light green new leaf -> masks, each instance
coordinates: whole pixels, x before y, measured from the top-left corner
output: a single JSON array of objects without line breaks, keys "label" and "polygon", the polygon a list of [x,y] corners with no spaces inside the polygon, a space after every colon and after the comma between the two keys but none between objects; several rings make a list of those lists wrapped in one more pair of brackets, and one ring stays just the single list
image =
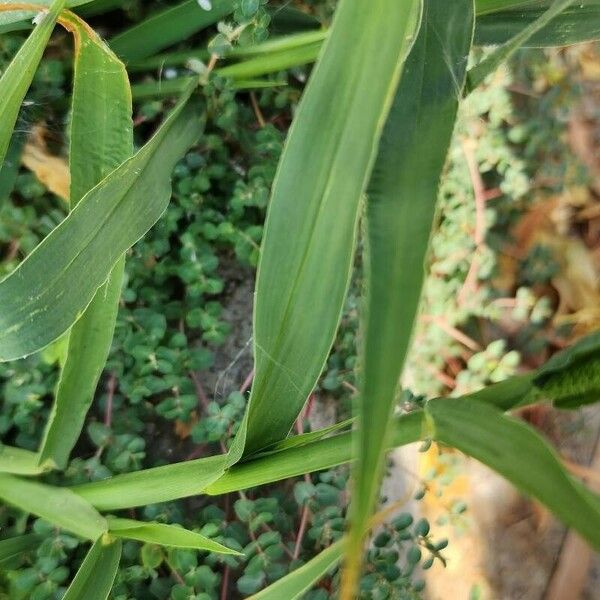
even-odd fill
[{"label": "light green new leaf", "polygon": [[[581,0],[574,3],[528,39],[522,46],[529,47],[562,46],[600,39],[600,0]],[[496,45],[505,43],[517,35],[526,27],[540,18],[551,4],[551,0],[545,0],[527,9],[519,10],[509,10],[489,15],[485,15],[478,19],[475,35],[475,42],[479,45]]]},{"label": "light green new leaf", "polygon": [[453,447],[478,460],[507,479],[523,492],[534,497],[546,506],[566,525],[573,528],[596,548],[600,549],[600,497],[587,490],[568,473],[553,449],[532,428],[521,421],[505,416],[498,410],[482,403],[453,398],[430,401],[425,408],[432,428],[431,436],[437,441]]},{"label": "light green new leaf", "polygon": [[9,561],[18,557],[22,554],[36,549],[39,545],[43,538],[36,534],[29,534],[2,540],[0,540],[0,567],[4,561]]},{"label": "light green new leaf", "polygon": [[98,290],[106,281],[119,257],[151,228],[167,207],[171,195],[170,176],[175,163],[198,138],[202,130],[202,109],[188,91],[147,144],[88,193],[69,214],[7,278],[0,282],[0,361],[14,360],[40,350],[59,337],[80,318]]},{"label": "light green new leaf", "polygon": [[474,67],[470,69],[467,78],[467,93],[478,87],[481,83],[516,51],[522,46],[534,35],[564,11],[575,0],[555,0],[549,9],[543,13],[540,17],[523,29],[513,38],[505,44],[496,50],[489,56]]},{"label": "light green new leaf", "polygon": [[107,600],[116,575],[121,555],[122,547],[122,541],[111,539],[107,534],[97,539],[89,551],[74,579],[64,595],[62,600]]},{"label": "light green new leaf", "polygon": [[8,446],[0,444],[0,473],[9,473],[17,475],[36,475],[42,473],[45,469],[39,463],[38,458],[38,454],[24,449]]},{"label": "light green new leaf", "polygon": [[125,61],[138,60],[152,56],[163,49],[187,38],[197,32],[215,23],[233,11],[234,5],[234,0],[211,0],[211,10],[206,10],[199,4],[198,0],[187,0],[150,16],[145,20],[111,39],[110,44],[111,48]]},{"label": "light green new leaf", "polygon": [[240,553],[198,533],[177,526],[150,522],[143,522],[130,519],[125,519],[113,517],[108,517],[109,530],[111,534],[122,538],[166,546],[199,550],[223,554],[240,555]]},{"label": "light green new leaf", "polygon": [[303,597],[304,593],[336,566],[342,556],[344,548],[344,540],[340,540],[303,565],[256,594],[251,596],[246,600],[296,600]]},{"label": "light green new leaf", "polygon": [[246,415],[240,426],[239,434],[234,440],[228,453],[195,460],[182,462],[121,475],[75,487],[73,491],[101,510],[107,511],[140,506],[173,500],[200,494],[204,489],[223,475],[227,469],[239,461],[242,455],[247,423]]},{"label": "light green new leaf", "polygon": [[50,486],[35,481],[22,479],[9,474],[0,474],[0,499],[24,512],[32,513],[60,527],[85,538],[95,540],[108,529],[107,521],[88,503],[69,489]]},{"label": "light green new leaf", "polygon": [[[271,54],[260,55],[225,67],[215,69],[215,74],[233,79],[235,87],[239,89],[258,87],[254,78],[279,72],[289,68],[313,62],[320,52],[321,42],[315,42],[307,45],[280,50]],[[132,93],[135,100],[140,101],[152,98],[169,96],[179,93],[194,80],[199,83],[198,76],[184,76],[173,79],[162,81],[143,82],[132,86]]]},{"label": "light green new leaf", "polygon": [[297,111],[276,175],[265,227],[257,278],[254,320],[255,373],[250,402],[246,455],[285,438],[319,376],[333,342],[346,294],[354,251],[361,196],[366,186],[382,128],[393,97],[404,59],[413,42],[421,6],[420,0],[372,0],[368,10],[352,0],[343,0],[338,5],[332,28]]},{"label": "light green new leaf", "polygon": [[[264,42],[249,46],[233,46],[225,58],[234,60],[265,55],[273,55],[277,53],[311,45],[322,42],[327,36],[326,29],[313,32],[302,33],[279,37],[271,38]],[[206,61],[210,58],[210,53],[206,47],[199,49],[188,49],[169,52],[138,61],[129,62],[127,68],[129,72],[144,71],[155,69],[162,69],[167,67],[184,65],[191,59]]]},{"label": "light green new leaf", "polygon": [[65,0],[54,0],[49,11],[41,15],[39,21],[34,30],[21,47],[0,78],[0,165],[4,161],[21,105],[33,79],[36,70],[55,25],[58,16],[64,5]]},{"label": "light green new leaf", "polygon": [[271,54],[262,55],[224,67],[217,69],[216,73],[221,76],[236,79],[245,79],[257,77],[285,70],[289,68],[314,62],[320,53],[322,42],[314,42],[314,43],[288,49],[280,50]]},{"label": "light green new leaf", "polygon": [[[66,23],[75,35],[75,59],[70,132],[70,208],[74,208],[85,194],[133,154],[133,127],[131,115],[131,97],[127,75],[123,65],[97,35],[71,13]],[[116,320],[125,260],[123,255],[112,270],[106,283],[100,287],[83,315],[72,328],[68,336],[68,349],[56,392],[55,401],[47,425],[40,451],[40,464],[48,462],[60,468],[66,467],[69,455],[78,438],[109,352]]]},{"label": "light green new leaf", "polygon": [[[360,441],[355,471],[351,513],[352,528],[348,546],[348,569],[358,578],[363,537],[377,497],[385,452],[388,447],[388,431],[404,361],[411,339],[425,273],[424,264],[436,210],[439,184],[450,143],[463,86],[473,33],[474,16],[472,0],[428,0],[425,4],[420,32],[406,64],[381,141],[379,151],[367,193],[366,292],[358,429]],[[354,582],[348,582],[345,589],[348,598]]]}]

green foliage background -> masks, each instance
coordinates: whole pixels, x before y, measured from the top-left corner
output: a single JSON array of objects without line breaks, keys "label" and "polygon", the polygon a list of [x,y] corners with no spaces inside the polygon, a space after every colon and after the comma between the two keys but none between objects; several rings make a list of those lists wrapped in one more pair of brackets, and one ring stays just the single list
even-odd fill
[{"label": "green foliage background", "polygon": [[[239,386],[213,365],[236,327],[243,327],[244,319],[228,322],[225,311],[236,287],[253,279],[267,201],[285,135],[310,68],[299,67],[276,76],[288,84],[252,94],[236,92],[231,83],[219,79],[204,89],[209,111],[205,137],[175,168],[173,200],[161,220],[128,254],[125,285],[112,349],[87,426],[66,472],[47,476],[48,483],[78,484],[170,462],[217,453],[235,433],[248,399]],[[507,70],[464,103],[441,195],[443,216],[433,240],[432,271],[425,292],[425,313],[444,318],[477,339],[480,320],[494,326],[502,317],[492,302],[500,293],[494,286],[498,253],[513,222],[531,201],[535,188],[530,178],[551,152],[559,171],[570,160],[560,143],[555,116],[572,98],[551,88],[542,96],[535,120],[525,104],[515,107],[507,87],[516,77],[527,82],[547,61],[541,51],[528,51],[525,70],[517,58],[515,76]],[[251,595],[340,539],[345,527],[347,467],[245,493],[214,499],[205,497],[146,507],[124,516],[181,524],[245,553],[245,557],[219,556],[125,541],[123,559],[111,598],[209,600]],[[24,558],[0,566],[0,599],[60,599],[86,552],[75,537],[3,506],[0,510],[0,538],[10,537],[31,530],[40,535],[39,547]],[[456,393],[465,393],[514,374],[524,356],[545,351],[549,305],[533,288],[552,277],[552,256],[540,246],[523,263],[514,317],[524,324],[520,336],[509,345],[497,339],[473,355],[456,377]],[[446,540],[435,540],[435,528],[404,513],[379,532],[367,556],[367,571],[360,584],[364,598],[419,598],[424,585],[413,573],[418,563],[425,569],[442,560]],[[0,363],[0,437],[5,443],[36,450],[47,418],[61,355],[60,343],[23,361]],[[19,168],[11,195],[0,198],[0,276],[9,273],[66,214],[65,203],[49,194],[32,173]],[[45,120],[51,150],[63,154],[70,63],[65,36],[56,36],[30,90],[18,127],[24,137],[37,122]],[[354,381],[357,291],[362,285],[358,274],[347,302],[342,327],[315,395],[334,399],[338,420],[348,416]],[[472,185],[464,159],[463,138],[477,138],[476,160],[489,186],[501,190],[485,211],[489,234],[479,252],[478,293],[465,304],[456,301],[468,269],[472,236],[465,224],[475,220]],[[441,370],[448,356],[460,356],[461,348],[443,329],[423,326],[409,365],[412,391],[430,397],[449,391],[424,365]],[[140,146],[169,105],[168,101],[150,100],[135,104],[136,134]],[[123,27],[166,3],[128,1],[117,15]],[[26,36],[16,33],[0,37],[0,70],[4,68]],[[268,35],[268,24],[257,1],[255,24],[238,43],[258,42]],[[330,18],[335,2],[312,0],[303,4],[324,22]],[[197,38],[217,51],[225,42],[223,32]],[[330,597],[330,578],[305,598],[323,600]],[[113,16],[91,20],[103,33],[112,32]],[[157,77],[171,78],[184,68],[157,70]],[[230,359],[238,363],[250,351],[244,347]],[[242,308],[250,315],[252,299],[249,294]],[[237,15],[253,8],[242,0]]]}]

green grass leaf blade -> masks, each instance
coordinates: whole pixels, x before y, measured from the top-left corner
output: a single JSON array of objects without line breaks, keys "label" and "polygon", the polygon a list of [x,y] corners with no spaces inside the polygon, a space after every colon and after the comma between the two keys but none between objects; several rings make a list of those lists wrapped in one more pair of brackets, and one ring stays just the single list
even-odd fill
[{"label": "green grass leaf blade", "polygon": [[171,195],[170,174],[176,162],[198,138],[202,130],[202,108],[188,92],[182,99],[148,143],[88,193],[69,214],[7,278],[0,282],[0,304],[3,308],[0,318],[0,362],[22,357],[41,349],[59,337],[80,318],[97,291],[106,281],[119,258],[152,227],[167,207]]},{"label": "green grass leaf blade", "polygon": [[[568,7],[559,15],[531,36],[521,46],[528,47],[562,46],[597,40],[600,39],[600,0],[581,0]],[[528,9],[521,9],[509,10],[489,15],[485,15],[478,19],[475,36],[475,42],[479,45],[495,45],[504,44],[542,16],[544,12],[551,4],[550,0],[546,0]]]},{"label": "green grass leaf blade", "polygon": [[234,5],[234,0],[212,0],[212,8],[208,11],[200,6],[197,0],[187,0],[150,16],[139,24],[110,39],[110,47],[125,61],[132,61],[147,58],[168,47],[219,21],[233,11]]},{"label": "green grass leaf blade", "polygon": [[200,494],[207,487],[222,476],[229,468],[240,460],[243,452],[247,419],[247,413],[240,426],[239,435],[235,437],[228,453],[144,470],[116,476],[108,479],[74,487],[73,491],[101,510],[106,511],[140,506],[173,500]]},{"label": "green grass leaf blade", "polygon": [[475,0],[476,10],[477,16],[501,12],[501,11],[513,9],[520,9],[538,6],[549,0]]},{"label": "green grass leaf blade", "polygon": [[0,473],[8,473],[18,475],[25,475],[27,476],[40,474],[46,469],[39,464],[39,457],[38,453],[33,452],[19,448],[4,445],[0,445]]},{"label": "green grass leaf blade", "polygon": [[240,553],[198,533],[187,530],[177,526],[112,517],[108,517],[109,530],[112,535],[122,538],[171,547],[201,550],[221,554],[240,555]]},{"label": "green grass leaf blade", "polygon": [[0,105],[0,165],[4,161],[23,100],[32,81],[37,68],[61,10],[66,0],[55,0],[46,14],[41,16],[38,24],[19,50],[0,78],[0,97],[2,101]]},{"label": "green grass leaf blade", "polygon": [[[227,59],[241,59],[274,54],[320,43],[327,37],[327,30],[319,30],[319,31],[296,34],[272,38],[259,44],[248,46],[235,46],[227,53]],[[206,48],[173,51],[161,54],[137,61],[129,62],[127,66],[128,72],[146,71],[156,69],[162,69],[167,67],[185,65],[191,58],[206,61],[210,58],[210,52]]]},{"label": "green grass leaf blade", "polygon": [[14,132],[8,146],[4,161],[0,165],[0,202],[6,200],[13,190],[16,182],[20,166],[20,162],[25,141],[25,136],[17,132]]},{"label": "green grass leaf blade", "polygon": [[[75,60],[70,129],[70,170],[71,174],[70,205],[72,210],[84,195],[133,154],[133,130],[131,100],[128,78],[123,64],[94,32],[71,13],[66,23],[75,35]],[[66,468],[69,455],[79,436],[94,395],[97,384],[109,352],[115,326],[124,271],[124,257],[121,257],[111,272],[106,283],[100,287],[83,315],[69,332],[67,356],[61,371],[54,402],[40,450],[40,465],[48,462],[60,468]]]},{"label": "green grass leaf blade", "polygon": [[0,499],[22,511],[34,514],[56,525],[84,538],[95,540],[108,529],[107,521],[87,502],[69,489],[50,486],[35,481],[22,479],[9,474],[0,474]]},{"label": "green grass leaf blade", "polygon": [[[205,494],[218,495],[234,491],[238,491],[274,482],[308,473],[332,468],[352,461],[356,454],[357,446],[353,440],[353,434],[349,432],[324,439],[320,439],[307,445],[292,445],[274,453],[249,459],[236,464],[226,471],[223,476],[205,489]],[[424,429],[423,412],[418,411],[401,416],[393,421],[392,433],[388,441],[390,449],[418,441],[422,438]]]},{"label": "green grass leaf blade", "polygon": [[0,568],[3,562],[12,560],[19,557],[22,554],[36,549],[39,545],[43,538],[36,534],[29,534],[21,536],[0,540]]},{"label": "green grass leaf blade", "polygon": [[492,73],[515,52],[526,43],[529,39],[562,13],[566,8],[572,4],[574,0],[555,0],[550,8],[511,39],[481,62],[468,71],[466,91],[469,92],[475,89]]},{"label": "green grass leaf blade", "polygon": [[221,76],[236,79],[249,79],[273,73],[314,62],[319,55],[322,46],[322,42],[314,42],[314,43],[290,49],[281,50],[272,54],[262,55],[224,67],[217,69],[216,73]]},{"label": "green grass leaf blade", "polygon": [[[105,511],[129,508],[187,497],[203,493],[214,495],[241,490],[315,471],[327,469],[350,461],[353,456],[352,433],[346,433],[300,446],[296,445],[259,458],[238,462],[241,455],[241,437],[236,438],[229,455],[218,456],[168,465],[117,476],[105,480],[77,486],[71,489],[97,508]],[[419,411],[399,418],[396,422],[390,443],[390,448],[421,440],[423,429],[423,412]]]},{"label": "green grass leaf blade", "polygon": [[434,439],[457,449],[485,464],[514,484],[521,491],[534,497],[546,506],[566,525],[573,528],[596,548],[600,548],[600,497],[587,490],[568,473],[553,449],[529,426],[523,422],[506,416],[496,409],[482,403],[459,399],[442,399],[429,402],[426,409],[432,423]]},{"label": "green grass leaf blade", "polygon": [[366,186],[384,121],[391,104],[404,59],[414,41],[421,5],[420,0],[375,0],[366,13],[358,3],[342,0],[338,6],[333,25],[298,109],[278,168],[267,218],[258,271],[254,320],[255,372],[250,404],[246,455],[285,438],[317,380],[334,339],[349,281],[362,194]]},{"label": "green grass leaf blade", "polygon": [[62,600],[107,600],[115,579],[122,551],[122,541],[111,539],[107,536],[101,536],[92,546],[71,584],[64,595]]},{"label": "green grass leaf blade", "polygon": [[[420,32],[406,64],[380,144],[379,153],[367,192],[366,235],[366,292],[359,415],[359,451],[354,473],[355,484],[351,512],[352,529],[349,537],[347,574],[358,575],[364,535],[377,498],[385,451],[388,447],[387,436],[405,357],[409,347],[425,274],[424,265],[437,205],[439,183],[449,147],[464,82],[473,33],[474,17],[472,0],[429,0],[425,5]],[[356,581],[348,581],[341,596],[349,598]]]},{"label": "green grass leaf blade", "polygon": [[344,540],[340,540],[303,565],[256,594],[250,596],[247,600],[296,600],[303,597],[304,593],[308,590],[338,564],[342,557],[344,546]]}]

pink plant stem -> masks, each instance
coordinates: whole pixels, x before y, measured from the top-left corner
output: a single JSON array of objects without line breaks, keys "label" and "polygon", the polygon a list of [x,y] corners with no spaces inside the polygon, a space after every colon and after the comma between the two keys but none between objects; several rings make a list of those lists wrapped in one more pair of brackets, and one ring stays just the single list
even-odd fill
[{"label": "pink plant stem", "polygon": [[293,559],[298,559],[300,553],[302,541],[307,528],[309,512],[308,504],[305,504],[303,509],[300,523],[299,528],[297,534],[295,546],[293,554]]},{"label": "pink plant stem", "polygon": [[221,591],[220,600],[227,600],[228,594],[229,581],[230,569],[229,565],[225,565],[223,573],[222,586]]},{"label": "pink plant stem", "polygon": [[239,391],[243,394],[249,389],[254,377],[254,369],[252,369],[242,384]]}]

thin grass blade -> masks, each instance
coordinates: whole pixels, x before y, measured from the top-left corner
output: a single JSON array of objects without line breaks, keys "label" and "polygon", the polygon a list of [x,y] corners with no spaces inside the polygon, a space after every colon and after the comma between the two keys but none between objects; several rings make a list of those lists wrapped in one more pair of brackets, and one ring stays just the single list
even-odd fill
[{"label": "thin grass blade", "polygon": [[[352,433],[349,432],[313,442],[307,445],[293,445],[268,455],[255,458],[234,465],[218,480],[206,488],[205,494],[216,495],[242,490],[309,473],[332,468],[352,461],[356,455],[356,444]],[[423,438],[424,424],[422,410],[399,417],[394,420],[391,435],[388,441],[390,449],[418,441]]]},{"label": "thin grass blade", "polygon": [[354,490],[351,507],[351,524],[341,598],[353,598],[360,569],[364,535],[377,498],[393,410],[405,357],[409,347],[425,274],[425,260],[436,211],[439,184],[451,139],[466,72],[473,33],[474,15],[472,0],[428,0],[425,4],[420,32],[406,64],[384,132],[367,193],[366,291],[360,398],[358,409],[359,452],[354,472]]},{"label": "thin grass blade", "polygon": [[101,510],[113,510],[163,502],[200,494],[207,487],[222,476],[233,465],[239,461],[243,454],[247,414],[240,425],[239,435],[235,437],[228,452],[224,454],[149,469],[117,476],[104,480],[75,487],[73,491]]},{"label": "thin grass blade", "polygon": [[475,89],[493,72],[532,37],[550,23],[572,4],[574,0],[555,0],[550,7],[538,18],[523,29],[513,38],[495,51],[489,56],[474,67],[469,70],[466,89],[467,93]]},{"label": "thin grass blade", "polygon": [[0,361],[14,360],[40,350],[59,337],[80,318],[98,290],[107,280],[115,264],[128,249],[150,229],[167,207],[170,197],[170,176],[175,163],[198,138],[202,130],[202,108],[191,96],[191,90],[181,100],[149,142],[133,156],[84,196],[74,209],[0,285]]},{"label": "thin grass blade", "polygon": [[36,481],[22,479],[8,474],[0,474],[0,499],[22,511],[34,514],[56,525],[84,538],[95,540],[101,535],[108,530],[108,523],[90,504],[67,488],[60,488],[43,484]]},{"label": "thin grass blade", "polygon": [[342,556],[344,548],[344,540],[340,540],[303,565],[256,594],[250,596],[247,600],[296,600],[303,597],[305,593],[338,564]]},{"label": "thin grass blade", "polygon": [[547,0],[475,0],[476,12],[477,16],[501,12],[501,11],[513,9],[521,9],[538,6]]},{"label": "thin grass blade", "polygon": [[595,548],[600,549],[600,497],[589,491],[568,473],[554,450],[529,426],[523,422],[503,415],[500,411],[482,403],[459,399],[429,401],[426,410],[431,428],[431,437],[437,441],[458,449],[486,465],[507,479],[523,492],[532,496],[549,508],[563,523],[573,528]]},{"label": "thin grass blade", "polygon": [[[42,13],[34,30],[21,47],[0,78],[0,97],[2,101],[0,105],[0,165],[4,162],[8,148],[23,100],[30,86],[37,68],[61,10],[65,4],[65,0],[54,0],[47,13]],[[6,7],[0,5],[0,10]]]},{"label": "thin grass blade", "polygon": [[187,0],[152,15],[140,23],[118,35],[110,40],[110,46],[125,62],[147,58],[176,43],[185,39],[220,20],[232,12],[235,4],[234,0],[212,0],[210,11],[203,8],[197,0]]},{"label": "thin grass blade", "polygon": [[[532,36],[524,43],[522,47],[533,47],[562,46],[592,41],[600,39],[600,0],[582,0],[568,7],[558,16]],[[505,43],[518,34],[526,27],[541,17],[550,4],[549,0],[545,0],[540,6],[536,6],[523,10],[510,10],[489,15],[485,15],[478,19],[475,35],[475,43],[479,45],[497,45]]]},{"label": "thin grass blade", "polygon": [[[97,35],[74,15],[70,14],[65,22],[75,36],[75,59],[70,130],[70,209],[74,209],[84,195],[133,154],[133,131],[131,97],[128,79],[124,66]],[[100,287],[83,315],[75,324],[68,335],[66,359],[62,367],[53,405],[40,449],[40,464],[48,463],[60,468],[65,468],[71,451],[77,441],[93,398],[97,384],[109,352],[115,325],[123,277],[125,259],[123,255],[117,262],[105,284]]]},{"label": "thin grass blade", "polygon": [[38,453],[33,452],[19,448],[4,445],[0,445],[0,473],[9,473],[17,475],[27,475],[25,476],[37,475],[43,472],[45,468],[39,465]]},{"label": "thin grass blade", "polygon": [[36,549],[44,538],[36,534],[28,534],[21,536],[0,540],[0,567],[2,567],[5,562],[11,561],[19,557],[23,554]]},{"label": "thin grass blade", "polygon": [[171,547],[193,549],[222,554],[240,555],[240,553],[198,533],[175,526],[158,523],[135,521],[137,520],[108,517],[109,530],[112,535],[122,538]]},{"label": "thin grass blade", "polygon": [[0,165],[0,203],[8,198],[14,188],[19,170],[20,164],[20,160],[22,155],[25,142],[25,136],[14,131],[8,146],[4,161]]},{"label": "thin grass blade", "polygon": [[118,539],[113,539],[106,535],[96,540],[88,553],[74,579],[64,595],[62,600],[107,600],[116,575],[122,551],[122,542]]},{"label": "thin grass blade", "polygon": [[250,454],[285,438],[317,380],[334,339],[349,281],[362,194],[366,186],[384,121],[391,104],[403,62],[414,40],[421,8],[421,1],[375,0],[366,13],[358,3],[342,0],[338,6],[334,23],[296,114],[276,176],[267,218],[258,272],[254,320],[255,376],[251,394],[246,454]]}]

